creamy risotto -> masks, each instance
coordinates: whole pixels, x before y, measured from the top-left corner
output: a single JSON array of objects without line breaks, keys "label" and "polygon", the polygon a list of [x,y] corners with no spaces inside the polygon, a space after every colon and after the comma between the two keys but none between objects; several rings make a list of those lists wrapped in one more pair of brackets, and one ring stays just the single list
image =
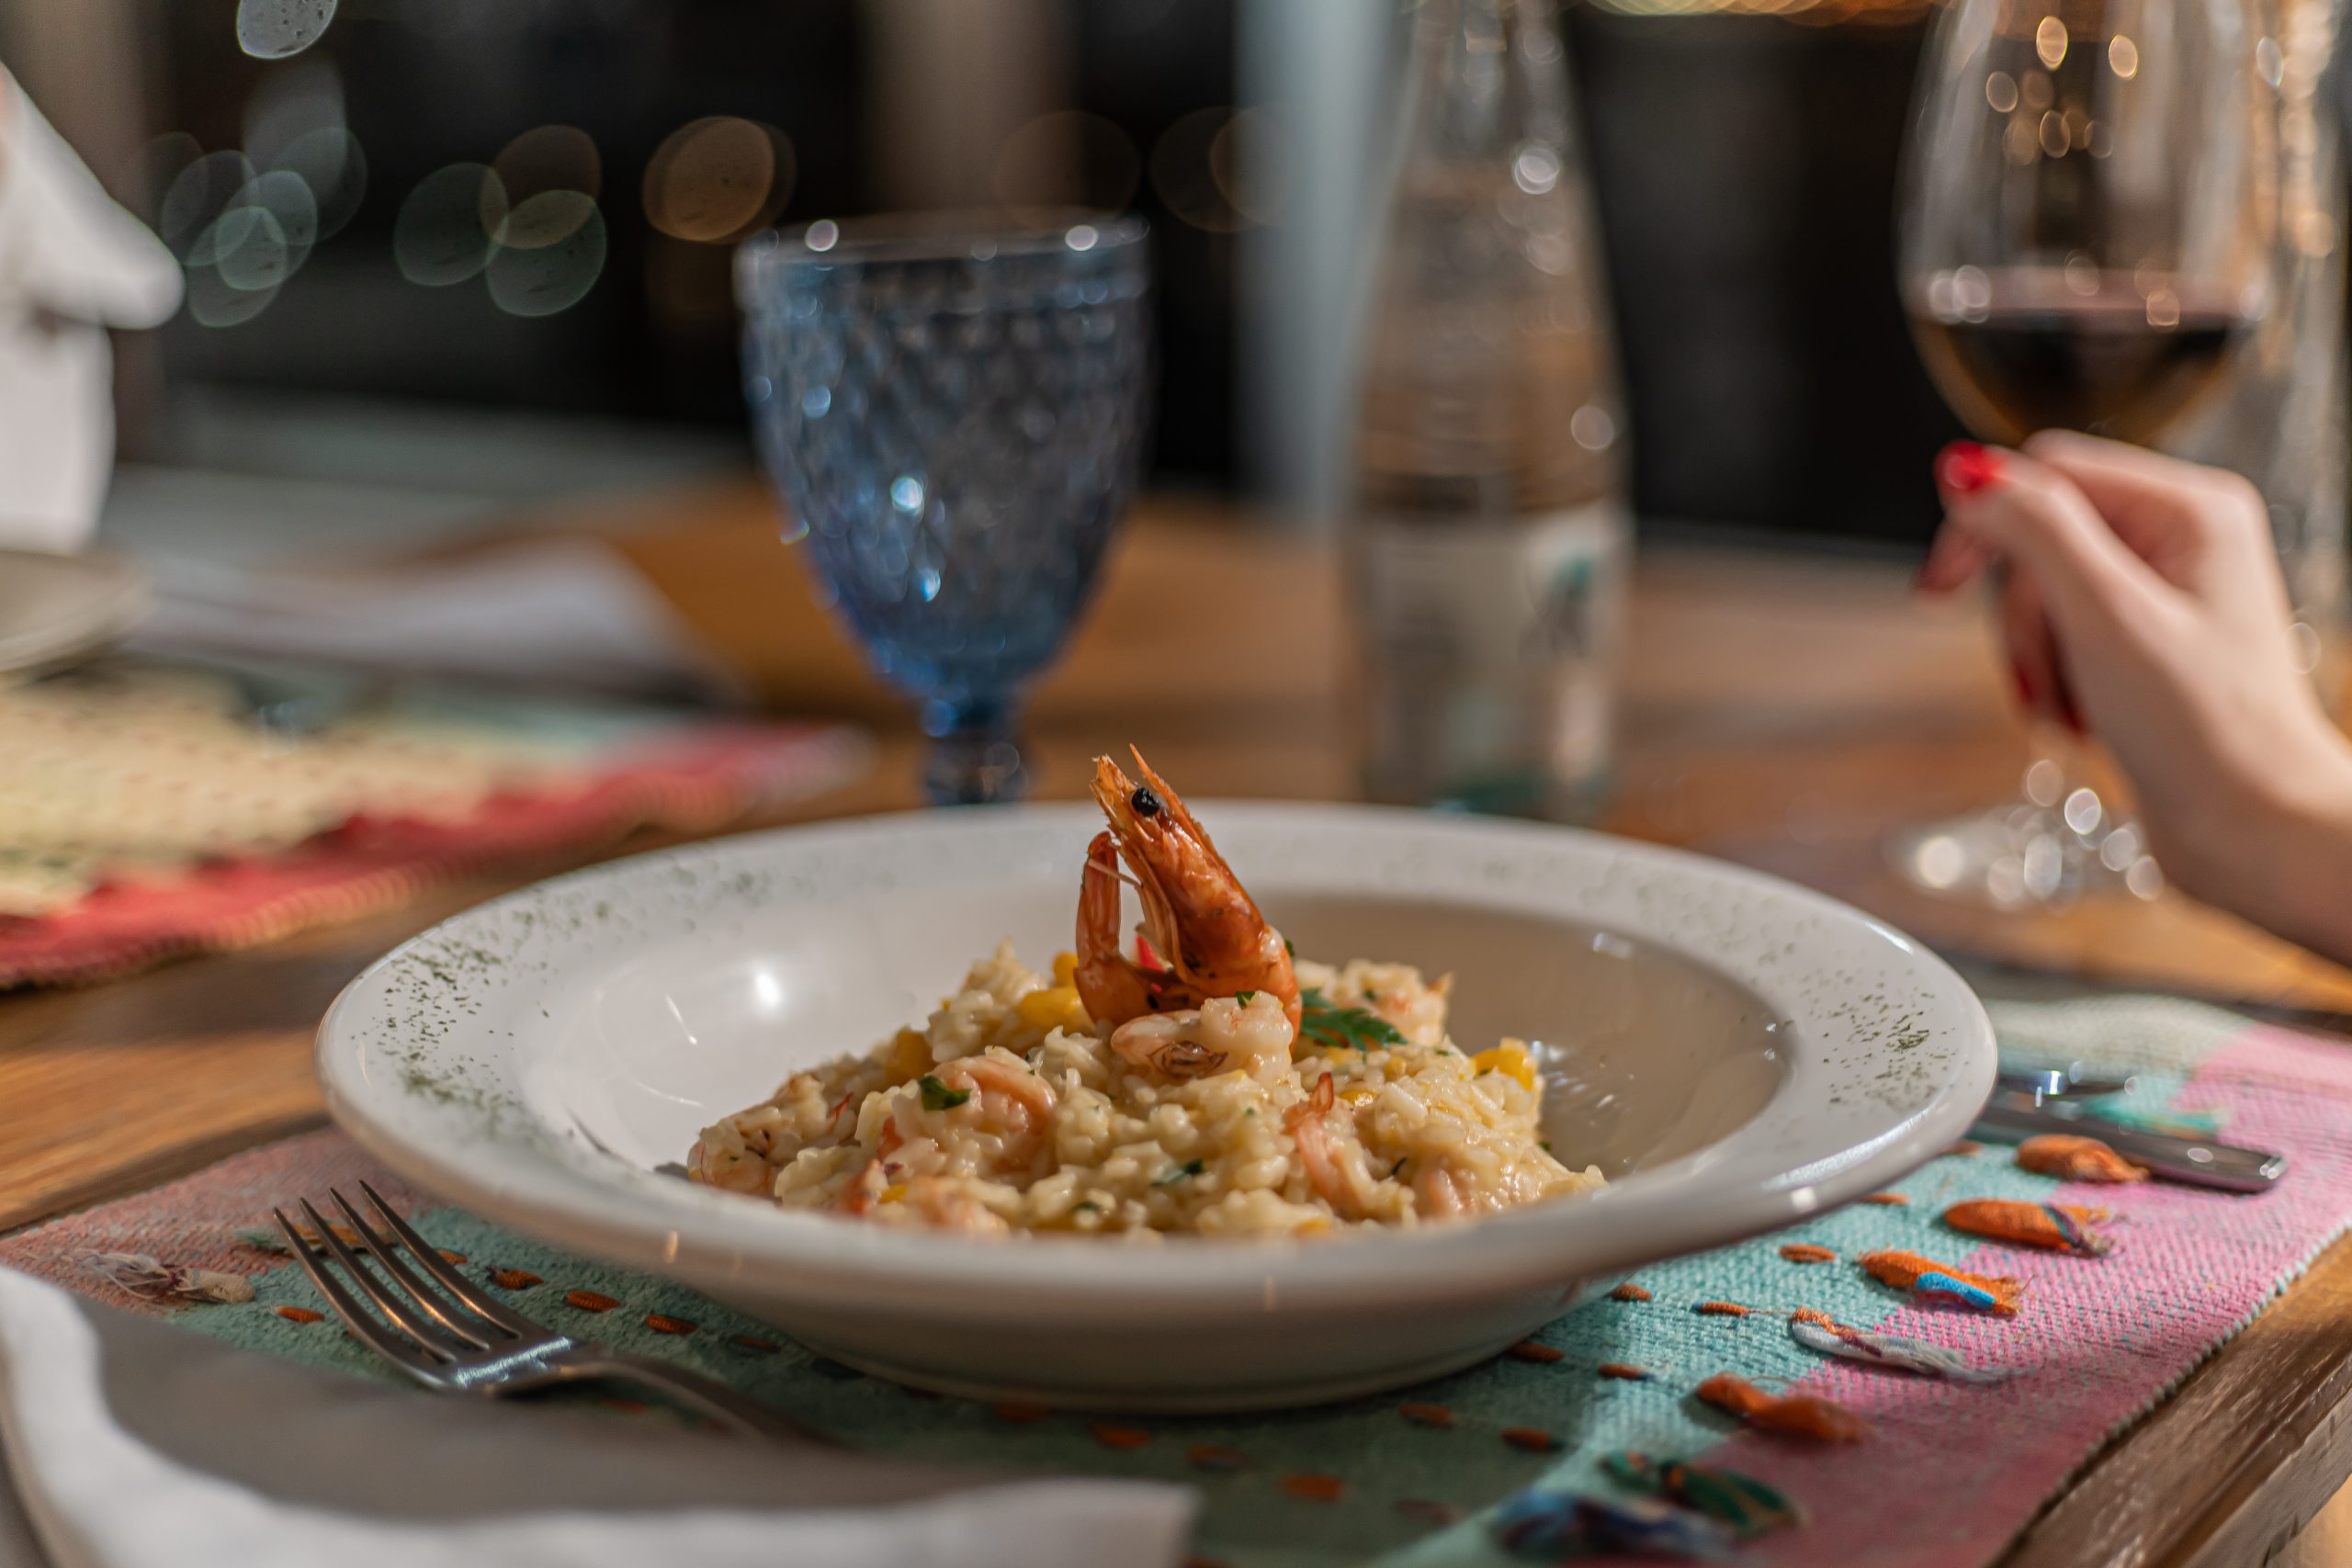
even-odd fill
[{"label": "creamy risotto", "polygon": [[[1095,793],[1112,825],[1090,848],[1081,884],[1079,946],[1041,975],[1001,944],[928,1019],[867,1051],[792,1075],[770,1098],[705,1130],[688,1158],[694,1180],[883,1224],[999,1234],[1292,1235],[1458,1218],[1599,1187],[1598,1169],[1572,1170],[1542,1141],[1541,1082],[1530,1047],[1516,1039],[1466,1054],[1446,1033],[1449,977],[1431,982],[1407,964],[1353,960],[1337,967],[1298,959],[1262,917],[1175,795],[1137,759],[1144,785],[1101,759]],[[1145,931],[1127,959],[1118,921],[1122,883],[1142,902]]]}]

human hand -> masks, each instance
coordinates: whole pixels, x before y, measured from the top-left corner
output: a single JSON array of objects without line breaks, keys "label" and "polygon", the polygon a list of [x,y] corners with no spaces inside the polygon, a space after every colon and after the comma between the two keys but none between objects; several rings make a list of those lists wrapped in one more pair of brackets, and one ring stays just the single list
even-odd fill
[{"label": "human hand", "polygon": [[1949,594],[1996,566],[2002,569],[2003,628],[2021,701],[2040,713],[2099,736],[2132,781],[2143,826],[2167,876],[2188,891],[2339,958],[2352,959],[2352,746],[2330,721],[2295,657],[2291,612],[2260,495],[2241,478],[2120,444],[2054,431],[2031,437],[2021,453],[1955,444],[1937,464],[1948,515],[1918,582],[1924,593]]}]

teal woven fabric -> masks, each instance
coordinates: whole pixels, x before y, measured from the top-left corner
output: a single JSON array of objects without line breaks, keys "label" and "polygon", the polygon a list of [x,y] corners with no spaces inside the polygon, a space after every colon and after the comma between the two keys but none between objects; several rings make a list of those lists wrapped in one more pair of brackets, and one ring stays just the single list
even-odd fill
[{"label": "teal woven fabric", "polygon": [[[1204,1500],[1197,1552],[1233,1568],[1315,1568],[1327,1564],[1498,1565],[1510,1561],[1480,1516],[1524,1488],[1615,1495],[1600,1462],[1626,1449],[1731,1463],[1754,1438],[1691,1394],[1700,1381],[1725,1371],[1769,1386],[1847,1373],[1791,1340],[1781,1314],[1804,1306],[1867,1329],[1915,1309],[1908,1298],[1872,1280],[1850,1260],[1876,1248],[1909,1248],[1964,1268],[1980,1244],[1937,1223],[1947,1204],[1977,1197],[2050,1201],[2059,1184],[2018,1169],[1998,1145],[1935,1159],[1894,1190],[1907,1203],[1859,1204],[1772,1236],[1636,1271],[1646,1302],[1591,1294],[1510,1356],[1417,1388],[1307,1411],[1242,1417],[1099,1418],[922,1395],[820,1359],[727,1307],[657,1279],[571,1256],[450,1209],[420,1208],[419,1228],[529,1314],[565,1329],[691,1364],[879,1453],[1172,1480],[1197,1486]],[[2006,1010],[2004,1025],[2025,1056],[2102,1056],[2142,1072],[2131,1111],[2236,1113],[2208,1076],[2215,1058],[2250,1050],[2243,1021],[2168,1002],[2128,1009]],[[270,1354],[380,1379],[389,1374],[331,1319],[295,1321],[323,1306],[295,1269],[251,1254],[259,1300],[250,1306],[192,1306],[176,1314],[191,1329]],[[1825,1545],[1833,1511],[1883,1507],[1889,1494],[1927,1485],[1911,1450],[1867,1444],[1838,1451],[1838,1469],[1804,1492]],[[1949,1567],[1984,1561],[2088,1451],[2003,1478],[2013,1517],[1886,1561]],[[2352,1213],[2352,1198],[2332,1191],[2333,1204],[2278,1211],[2282,1247],[2309,1255]],[[2008,1407],[2071,1397],[2065,1380],[2044,1377],[1978,1393]],[[2154,1357],[2124,1393],[2145,1405],[2191,1365]],[[1888,1399],[1951,1400],[1954,1386],[1871,1371]],[[2194,1329],[2204,1354],[2230,1332],[2242,1309]],[[1792,1241],[1829,1249],[1836,1260],[1803,1264],[1780,1254]],[[2334,1107],[2352,1174],[2352,1099]],[[2065,1309],[2066,1286],[2035,1280],[2032,1297]],[[1715,1301],[1758,1309],[1749,1316],[1702,1314],[1693,1308]],[[1811,1562],[1792,1536],[1787,1558],[1759,1544],[1754,1561]],[[2098,1260],[2070,1260],[2082,1289],[2098,1291]],[[1603,1364],[1643,1369],[1645,1382],[1601,1374]],[[2292,1267],[2258,1261],[2272,1289]],[[2029,1325],[2013,1344],[2052,1342]]]}]

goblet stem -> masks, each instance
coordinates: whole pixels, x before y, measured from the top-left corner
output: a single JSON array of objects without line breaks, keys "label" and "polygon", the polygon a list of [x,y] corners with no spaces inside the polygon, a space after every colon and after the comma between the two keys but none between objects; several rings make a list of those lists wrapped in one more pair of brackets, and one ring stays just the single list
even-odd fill
[{"label": "goblet stem", "polygon": [[936,806],[978,805],[1012,801],[1026,794],[1027,781],[1023,761],[1016,738],[1017,700],[1001,694],[955,700],[936,698],[924,704],[922,725],[933,740],[924,763],[923,784],[928,799]]}]

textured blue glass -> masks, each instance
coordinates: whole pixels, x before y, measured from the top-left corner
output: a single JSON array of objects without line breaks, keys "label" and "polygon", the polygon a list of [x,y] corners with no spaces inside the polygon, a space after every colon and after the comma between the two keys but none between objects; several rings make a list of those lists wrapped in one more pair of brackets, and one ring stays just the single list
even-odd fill
[{"label": "textured blue glass", "polygon": [[885,678],[923,703],[926,728],[944,743],[929,779],[935,798],[972,801],[1017,793],[1021,778],[1010,727],[1023,684],[1056,656],[1086,597],[1139,469],[1146,426],[1148,246],[1141,221],[1114,219],[1041,234],[937,234],[865,240],[821,226],[828,249],[768,234],[747,243],[738,259],[738,291],[746,314],[745,387],[762,454],[825,589]]}]

